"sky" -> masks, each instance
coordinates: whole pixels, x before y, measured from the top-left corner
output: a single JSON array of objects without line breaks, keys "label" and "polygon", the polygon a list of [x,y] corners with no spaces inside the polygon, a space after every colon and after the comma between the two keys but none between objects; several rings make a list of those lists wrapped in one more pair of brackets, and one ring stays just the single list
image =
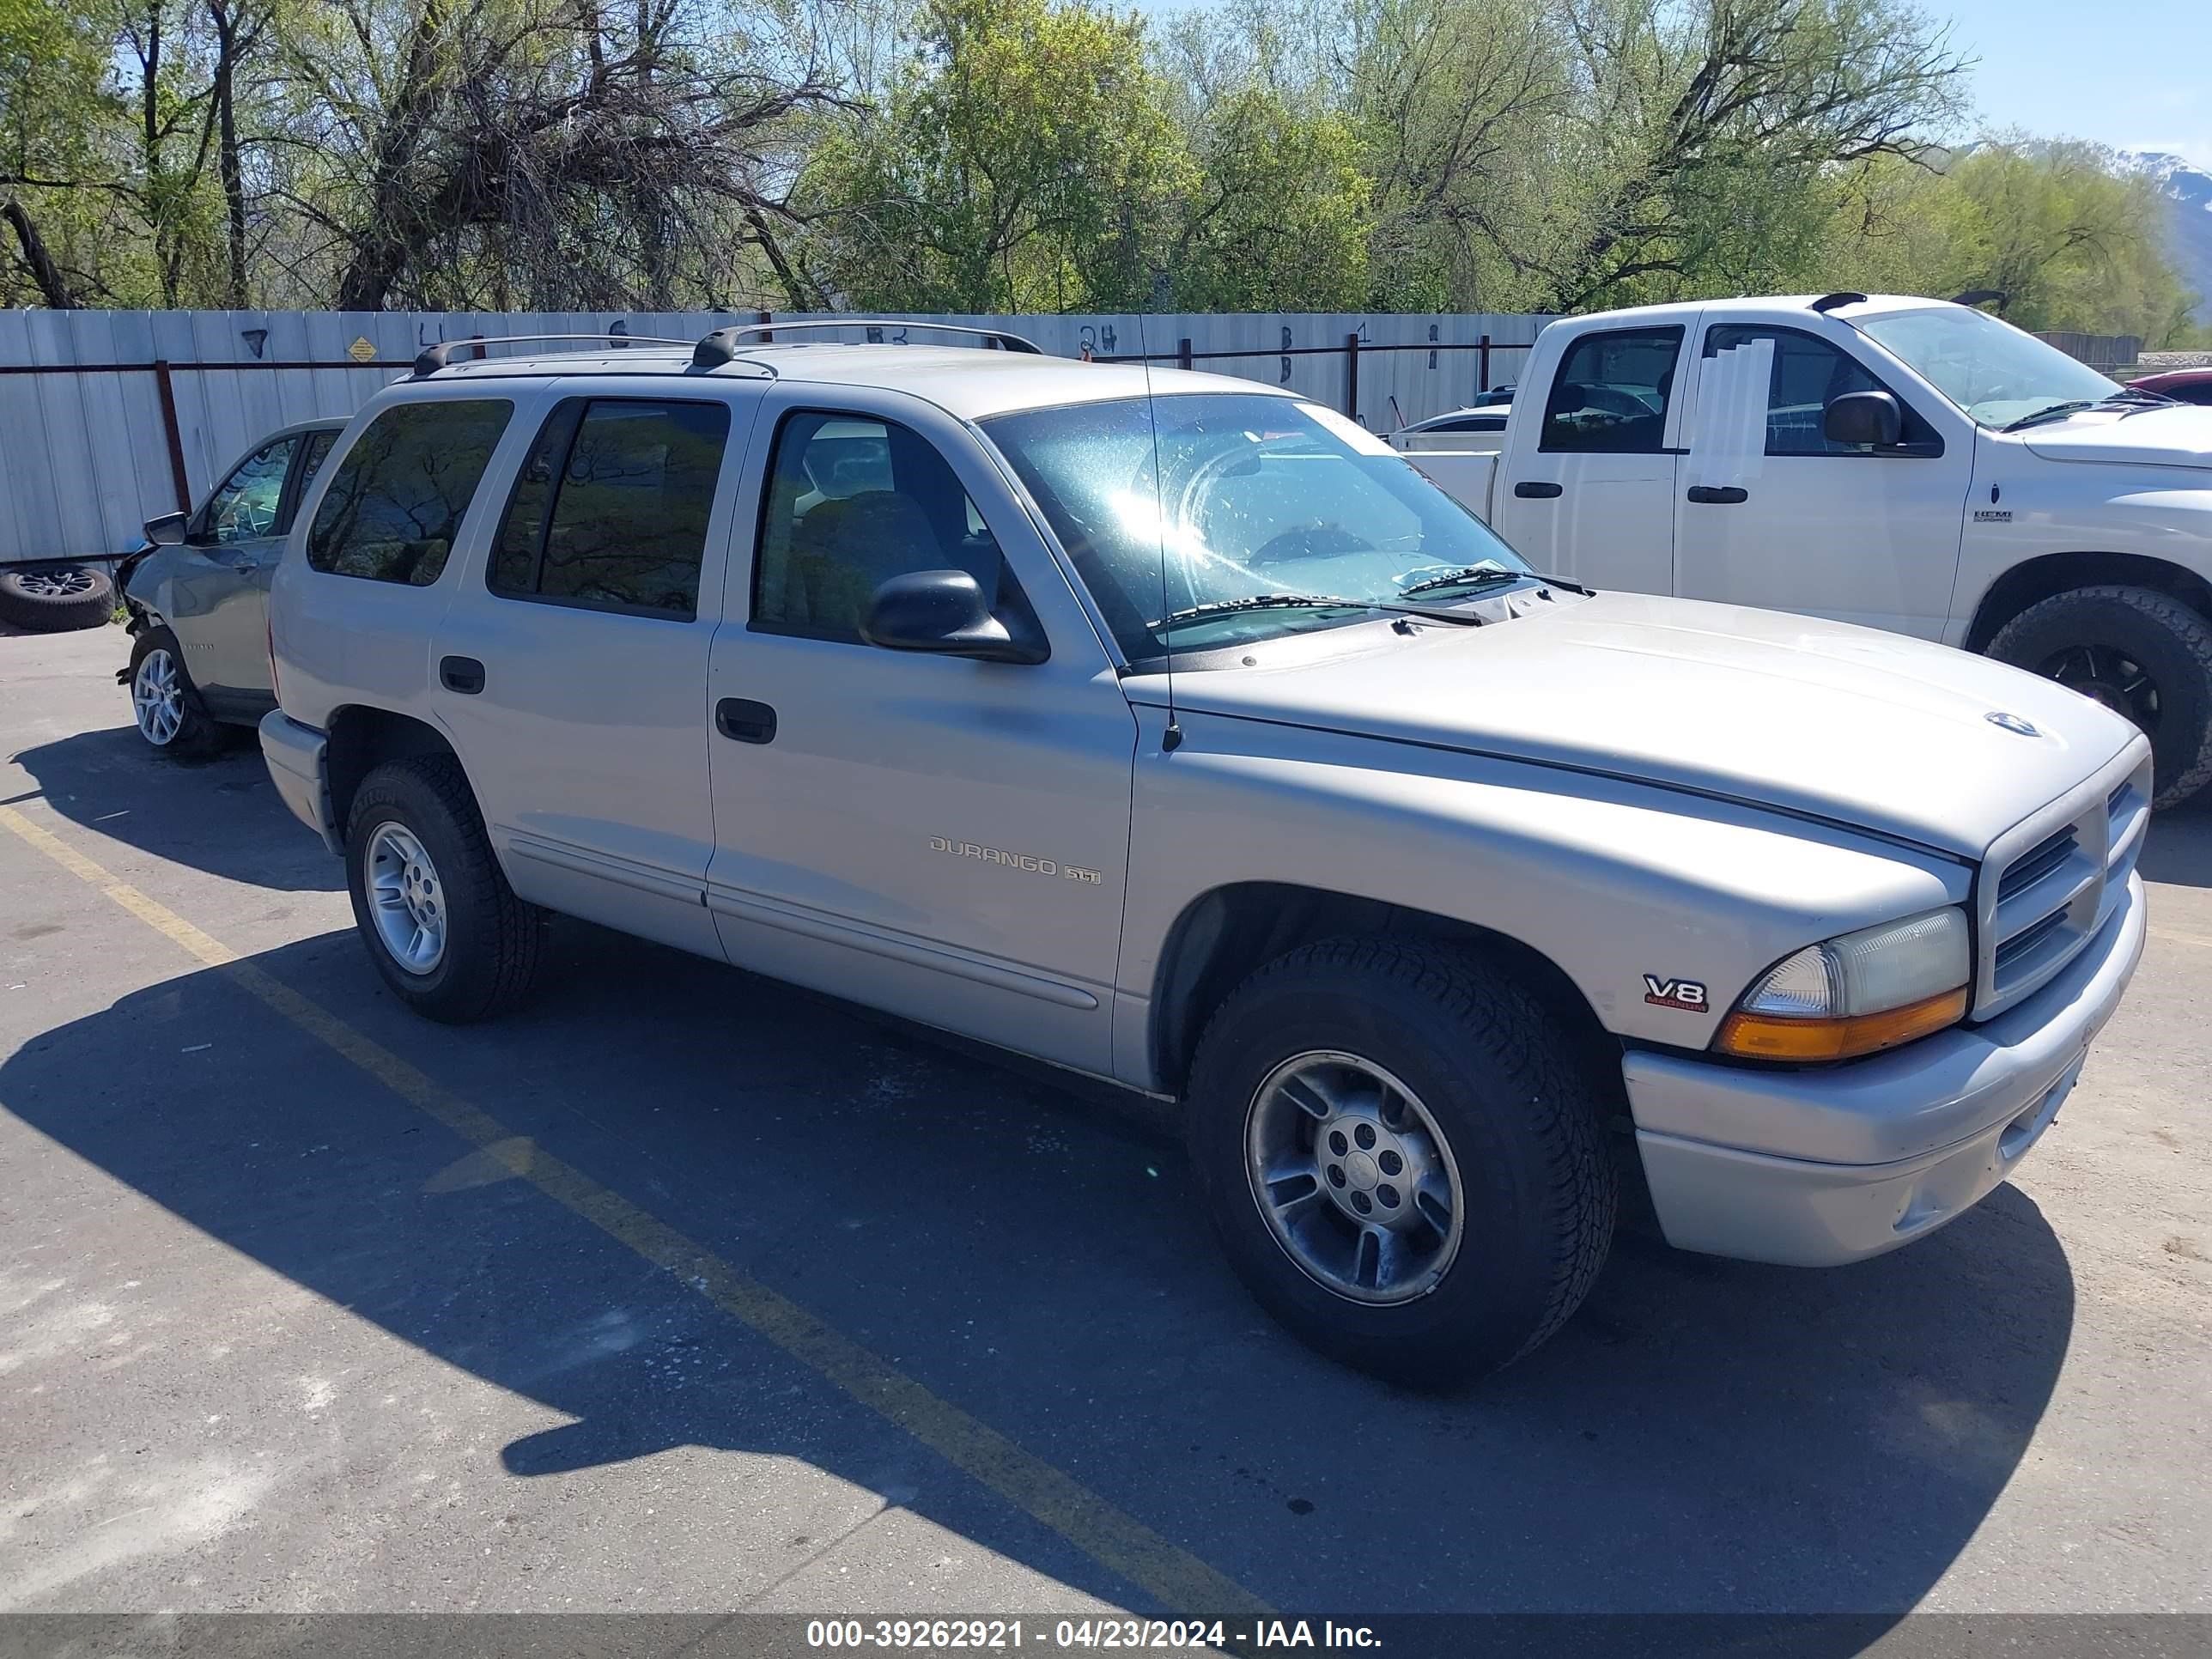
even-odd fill
[{"label": "sky", "polygon": [[2092,5],[2079,0],[1920,0],[1930,18],[1950,21],[1956,46],[1979,62],[1972,73],[1972,96],[1984,121],[1995,127],[2021,127],[2041,135],[2079,137],[2119,148],[2168,151],[2212,171],[2212,0],[2109,0]]},{"label": "sky", "polygon": [[[1982,123],[1992,128],[2021,127],[2041,136],[2080,137],[2123,149],[2171,151],[2212,172],[2212,0],[1917,0],[1931,19],[1950,21],[1956,46],[1978,62],[1971,88]],[[1207,0],[1136,0],[1143,10],[1167,14]]]}]

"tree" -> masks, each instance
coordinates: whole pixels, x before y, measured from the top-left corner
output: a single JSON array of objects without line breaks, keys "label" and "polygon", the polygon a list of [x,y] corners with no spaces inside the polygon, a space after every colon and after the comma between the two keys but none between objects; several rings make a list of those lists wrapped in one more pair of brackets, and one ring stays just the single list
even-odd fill
[{"label": "tree", "polygon": [[755,49],[738,17],[690,9],[682,0],[641,0],[620,15],[595,0],[330,0],[288,33],[282,198],[304,229],[292,256],[304,280],[323,283],[339,308],[670,308],[686,300],[721,307],[744,281],[736,250],[762,247],[783,206],[787,150],[802,112],[832,98],[831,88],[803,64],[794,75],[769,51]]},{"label": "tree", "polygon": [[82,13],[52,0],[0,0],[0,223],[5,224],[6,261],[0,267],[0,305],[19,302],[18,294],[53,308],[74,308],[100,288],[97,276],[83,265],[76,244],[112,206],[91,179],[104,170],[97,153],[98,136],[112,121],[115,106],[103,88],[106,40]]},{"label": "tree", "polygon": [[912,30],[913,52],[879,110],[862,110],[828,131],[808,161],[797,204],[812,222],[815,280],[824,296],[861,308],[990,312],[1140,309],[1151,301],[1169,203],[1194,185],[1192,165],[1163,106],[1162,88],[1146,62],[1143,22],[1092,9],[1081,0],[925,0]]}]

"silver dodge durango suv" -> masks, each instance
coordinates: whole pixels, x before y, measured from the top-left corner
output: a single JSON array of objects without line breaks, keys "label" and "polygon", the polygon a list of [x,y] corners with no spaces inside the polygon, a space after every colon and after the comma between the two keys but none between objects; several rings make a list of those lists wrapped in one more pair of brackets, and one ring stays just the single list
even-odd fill
[{"label": "silver dodge durango suv", "polygon": [[1354,1365],[1417,1383],[1462,1380],[1528,1352],[1571,1316],[1606,1256],[1622,1181],[1640,1182],[1676,1246],[1807,1267],[1868,1257],[1942,1225],[1998,1185],[2056,1117],[2142,953],[2149,752],[2130,723],[2064,688],[1996,663],[1894,635],[1716,605],[1591,591],[1537,574],[1385,445],[1324,407],[1237,380],[1052,359],[1005,335],[975,347],[846,344],[777,325],[774,343],[725,330],[696,344],[445,363],[438,349],[355,416],[300,505],[270,595],[277,708],[260,734],[279,791],[345,863],[360,934],[385,981],[431,1018],[483,1019],[528,991],[547,912],[582,917],[1182,1103],[1194,1166],[1228,1255],[1256,1297],[1303,1339]]}]

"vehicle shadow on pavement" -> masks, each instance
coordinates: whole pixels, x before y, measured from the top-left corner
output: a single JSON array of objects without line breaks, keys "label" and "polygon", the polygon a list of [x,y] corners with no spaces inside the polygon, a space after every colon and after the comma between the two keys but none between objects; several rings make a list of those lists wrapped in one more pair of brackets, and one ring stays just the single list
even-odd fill
[{"label": "vehicle shadow on pavement", "polygon": [[[1317,1359],[1280,1334],[1245,1298],[1212,1246],[1180,1158],[1157,1123],[804,994],[578,924],[558,930],[556,970],[530,1009],[498,1026],[453,1030],[415,1021],[385,994],[365,960],[332,934],[252,957],[252,965],[334,1011],[505,1127],[697,1242],[1287,1612],[1850,1612],[1900,1615],[1957,1558],[2012,1476],[2049,1401],[2074,1325],[2074,1284],[2063,1249],[2034,1203],[2011,1187],[1915,1248],[1848,1269],[1803,1273],[1682,1255],[1645,1234],[1626,1235],[1585,1309],[1554,1341],[1510,1371],[1454,1398],[1399,1393]],[[281,1021],[218,969],[173,979],[33,1039],[0,1067],[0,1103],[55,1141],[246,1257],[447,1363],[574,1420],[512,1439],[499,1454],[524,1505],[574,1472],[690,1444],[802,1459],[1066,1583],[1142,1608],[1146,1599],[854,1403],[767,1341]],[[1824,1644],[1808,1632],[1802,1651],[1847,1653],[1878,1636],[1881,1620]],[[357,1440],[347,1455],[367,1470],[403,1454]],[[748,1513],[764,1499],[733,1472],[726,1501]]]},{"label": "vehicle shadow on pavement", "polygon": [[36,780],[36,793],[60,815],[151,854],[228,878],[285,891],[341,890],[344,872],[313,834],[302,829],[276,793],[252,732],[225,727],[225,745],[207,761],[183,763],[155,752],[127,722],[21,750],[10,757]]},{"label": "vehicle shadow on pavement", "polygon": [[2212,888],[2212,787],[2194,798],[2154,816],[2138,866],[2146,881]]}]

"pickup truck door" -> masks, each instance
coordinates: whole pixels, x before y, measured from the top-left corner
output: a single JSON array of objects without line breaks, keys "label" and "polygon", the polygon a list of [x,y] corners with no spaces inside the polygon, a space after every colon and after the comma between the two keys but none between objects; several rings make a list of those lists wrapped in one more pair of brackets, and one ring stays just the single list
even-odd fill
[{"label": "pickup truck door", "polygon": [[[1695,407],[1690,411],[1682,491],[1674,503],[1676,590],[1681,596],[1805,613],[1941,640],[1950,610],[1974,451],[1970,434],[1947,440],[1936,424],[1948,411],[1923,410],[1869,368],[1849,343],[1804,328],[1711,320],[1702,325]],[[1904,408],[1904,442],[1887,451],[1831,443],[1821,433],[1826,402],[1847,392],[1890,390]],[[1747,398],[1711,394],[1735,380],[1723,362],[1741,353],[1741,364],[1771,353],[1771,369]]]},{"label": "pickup truck door", "polygon": [[1595,586],[1661,593],[1674,591],[1676,455],[1673,451],[1678,370],[1686,330],[1675,325],[1595,330],[1569,343],[1547,388],[1529,387],[1516,405],[1506,463],[1493,483],[1493,527],[1537,569],[1570,576]]},{"label": "pickup truck door", "polygon": [[[735,558],[708,675],[715,845],[707,895],[731,961],[937,1026],[1106,1075],[1126,866],[1136,722],[1105,651],[1064,574],[986,447],[961,422],[920,400],[879,389],[784,385],[769,392],[749,461],[756,558]],[[894,574],[965,568],[1007,614],[1027,607],[1049,641],[1049,660],[1023,665],[877,648],[861,641],[857,626],[870,593]]]}]

